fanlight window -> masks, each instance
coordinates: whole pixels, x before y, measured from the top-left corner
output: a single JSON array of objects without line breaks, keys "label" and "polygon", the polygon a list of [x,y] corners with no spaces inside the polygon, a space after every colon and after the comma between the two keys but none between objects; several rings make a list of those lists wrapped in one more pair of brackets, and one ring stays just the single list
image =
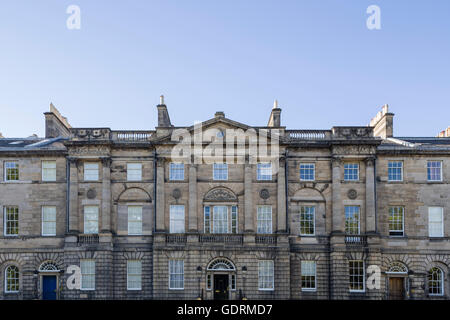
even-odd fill
[{"label": "fanlight window", "polygon": [[39,268],[39,271],[42,272],[58,272],[60,271],[56,265],[54,263],[50,262],[43,262]]},{"label": "fanlight window", "polygon": [[404,274],[408,273],[408,271],[407,267],[403,264],[399,262],[393,262],[390,267],[388,272],[391,273],[399,273]]},{"label": "fanlight window", "polygon": [[226,259],[216,259],[209,264],[207,268],[208,271],[234,271],[235,269],[234,265],[228,260]]}]

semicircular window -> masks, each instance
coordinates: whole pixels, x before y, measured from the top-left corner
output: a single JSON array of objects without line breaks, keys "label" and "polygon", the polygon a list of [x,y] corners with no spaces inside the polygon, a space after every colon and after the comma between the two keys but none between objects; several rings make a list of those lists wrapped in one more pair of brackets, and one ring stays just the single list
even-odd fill
[{"label": "semicircular window", "polygon": [[234,265],[228,260],[226,259],[217,259],[213,261],[208,265],[207,270],[214,271],[234,271],[235,269]]},{"label": "semicircular window", "polygon": [[52,262],[43,262],[39,268],[39,271],[42,272],[58,272],[60,271],[56,265]]}]

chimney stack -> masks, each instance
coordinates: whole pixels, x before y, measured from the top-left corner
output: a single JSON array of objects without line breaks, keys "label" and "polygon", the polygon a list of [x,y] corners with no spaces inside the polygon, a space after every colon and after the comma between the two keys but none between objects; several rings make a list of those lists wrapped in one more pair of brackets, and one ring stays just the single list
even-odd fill
[{"label": "chimney stack", "polygon": [[44,113],[45,117],[45,138],[53,138],[61,136],[64,137],[69,137],[71,133],[70,129],[72,128],[68,122],[67,118],[62,116],[56,107],[50,102],[50,111]]},{"label": "chimney stack", "polygon": [[394,114],[389,112],[389,107],[387,104],[383,106],[381,111],[377,113],[377,114],[370,122],[370,126],[374,128],[374,137],[380,137],[384,139],[389,137],[393,137],[393,124]]},{"label": "chimney stack", "polygon": [[160,102],[157,106],[158,112],[158,127],[172,127],[167,107],[164,102],[164,97],[162,94],[160,97]]},{"label": "chimney stack", "polygon": [[281,110],[278,106],[278,102],[279,101],[275,100],[273,106],[268,123],[267,127],[280,127],[281,125]]},{"label": "chimney stack", "polygon": [[440,132],[438,135],[439,138],[450,137],[450,127],[449,127],[445,130]]}]

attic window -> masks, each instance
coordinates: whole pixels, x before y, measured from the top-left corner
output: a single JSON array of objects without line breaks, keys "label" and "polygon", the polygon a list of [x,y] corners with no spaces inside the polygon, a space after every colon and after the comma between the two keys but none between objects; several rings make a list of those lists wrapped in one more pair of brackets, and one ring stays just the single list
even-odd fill
[{"label": "attic window", "polygon": [[216,137],[221,139],[222,138],[224,137],[224,132],[221,130],[220,130],[216,133]]}]

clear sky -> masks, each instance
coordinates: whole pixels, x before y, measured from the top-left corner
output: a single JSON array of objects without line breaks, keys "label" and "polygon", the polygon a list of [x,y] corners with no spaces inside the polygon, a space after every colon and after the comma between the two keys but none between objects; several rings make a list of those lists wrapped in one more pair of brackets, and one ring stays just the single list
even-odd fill
[{"label": "clear sky", "polygon": [[[450,125],[450,0],[370,0],[295,0],[207,0],[122,1],[102,0],[0,0],[0,132],[7,137],[24,137],[33,134],[44,135],[44,113],[52,102],[74,127],[109,127],[113,129],[153,129],[157,121],[156,105],[161,94],[165,95],[172,123],[178,126],[191,125],[197,120],[208,120],[217,111],[223,111],[228,118],[251,125],[266,125],[274,99],[278,99],[282,112],[282,124],[292,129],[328,129],[335,125],[367,125],[383,104],[388,103],[395,114],[395,136],[433,136]],[[366,25],[367,7],[374,4],[381,8],[381,30],[369,30]],[[69,30],[66,25],[68,5],[78,5],[81,10],[81,30]]]}]

